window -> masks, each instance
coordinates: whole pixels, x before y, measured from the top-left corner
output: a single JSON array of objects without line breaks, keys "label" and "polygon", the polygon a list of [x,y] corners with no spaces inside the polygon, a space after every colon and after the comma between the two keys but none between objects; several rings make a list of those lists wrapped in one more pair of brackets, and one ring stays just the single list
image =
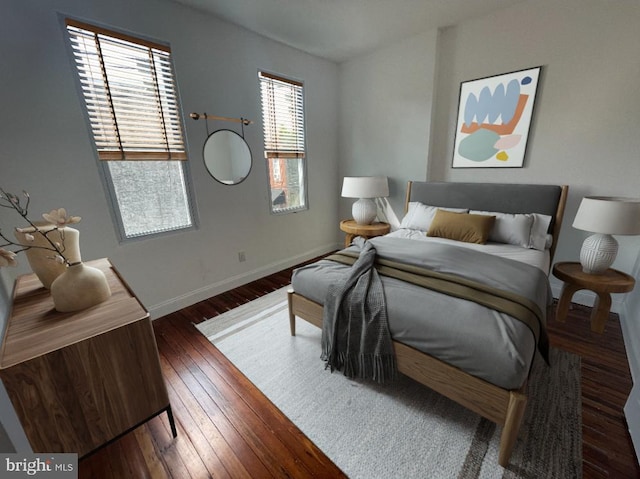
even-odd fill
[{"label": "window", "polygon": [[298,211],[307,208],[305,181],[305,141],[304,118],[303,84],[263,72],[259,72],[261,92],[264,133],[264,148],[269,174],[269,184],[271,195],[270,209],[274,213]]},{"label": "window", "polygon": [[186,176],[186,159],[180,111],[173,72],[170,49],[166,46],[68,19],[66,23],[74,58],[95,144],[103,169],[123,238],[131,238],[191,227],[193,223],[191,205]]}]

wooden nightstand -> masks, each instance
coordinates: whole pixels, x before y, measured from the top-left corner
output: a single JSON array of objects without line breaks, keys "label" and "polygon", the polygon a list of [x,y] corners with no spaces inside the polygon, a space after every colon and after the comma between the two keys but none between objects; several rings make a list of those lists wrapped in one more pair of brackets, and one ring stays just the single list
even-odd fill
[{"label": "wooden nightstand", "polygon": [[167,412],[173,436],[177,435],[149,315],[108,260],[104,259],[87,263],[104,271],[113,295],[106,301],[85,310],[69,313],[55,312],[51,295],[34,274],[19,276],[15,287],[13,307],[9,318],[0,356],[0,375],[34,452],[49,453],[75,453],[82,457],[163,412]]},{"label": "wooden nightstand", "polygon": [[344,220],[340,222],[340,229],[346,233],[345,243],[345,247],[348,247],[351,243],[354,237],[359,236],[363,237],[366,239],[387,234],[390,230],[390,224],[380,222],[367,225],[362,225],[355,222],[355,220]]},{"label": "wooden nightstand", "polygon": [[591,330],[600,333],[604,331],[605,323],[609,315],[611,303],[611,293],[625,293],[630,291],[634,288],[635,282],[634,278],[629,275],[614,269],[609,269],[601,274],[583,273],[581,264],[577,262],[562,262],[553,265],[553,274],[564,282],[560,298],[558,302],[556,313],[556,319],[561,322],[565,321],[573,294],[579,290],[585,289],[595,292],[597,296],[591,315]]}]

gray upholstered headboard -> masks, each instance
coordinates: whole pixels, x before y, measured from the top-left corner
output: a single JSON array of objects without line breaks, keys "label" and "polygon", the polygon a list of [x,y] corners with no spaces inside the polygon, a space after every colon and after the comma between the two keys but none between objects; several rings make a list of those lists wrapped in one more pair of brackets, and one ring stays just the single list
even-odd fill
[{"label": "gray upholstered headboard", "polygon": [[557,244],[568,190],[568,186],[527,184],[478,183],[430,182],[409,181],[407,190],[405,213],[409,202],[419,202],[432,206],[459,208],[509,213],[537,213],[553,216],[549,231],[552,235],[554,240],[550,251],[552,259]]}]

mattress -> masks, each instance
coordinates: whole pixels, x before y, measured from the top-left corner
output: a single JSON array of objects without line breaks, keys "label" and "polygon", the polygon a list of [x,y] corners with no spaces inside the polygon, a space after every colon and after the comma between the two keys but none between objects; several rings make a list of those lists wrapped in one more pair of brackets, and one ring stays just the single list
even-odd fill
[{"label": "mattress", "polygon": [[[468,373],[505,389],[518,389],[528,376],[536,351],[536,341],[530,329],[523,323],[508,315],[477,304],[471,301],[455,298],[392,278],[381,276],[384,287],[389,327],[393,339],[435,357]],[[292,286],[295,292],[322,305],[330,285],[338,281],[347,273],[349,266],[329,260],[321,260],[294,270],[292,277]],[[536,267],[547,274],[549,262],[548,252],[527,249],[512,245],[497,244],[475,245],[437,238],[428,238],[422,234],[415,234],[408,230],[399,230],[386,236],[390,238],[412,239],[417,242],[428,241],[449,243],[462,249],[471,249]]]}]

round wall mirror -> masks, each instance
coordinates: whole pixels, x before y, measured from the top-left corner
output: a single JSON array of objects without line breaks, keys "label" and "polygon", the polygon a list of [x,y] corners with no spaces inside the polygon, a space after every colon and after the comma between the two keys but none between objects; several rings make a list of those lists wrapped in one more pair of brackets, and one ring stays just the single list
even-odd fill
[{"label": "round wall mirror", "polygon": [[210,134],[205,142],[203,149],[203,156],[205,165],[208,171],[215,180],[223,184],[230,185],[234,185],[242,182],[248,175],[252,166],[252,158],[250,149],[244,138],[234,131],[225,129],[221,129]]}]

